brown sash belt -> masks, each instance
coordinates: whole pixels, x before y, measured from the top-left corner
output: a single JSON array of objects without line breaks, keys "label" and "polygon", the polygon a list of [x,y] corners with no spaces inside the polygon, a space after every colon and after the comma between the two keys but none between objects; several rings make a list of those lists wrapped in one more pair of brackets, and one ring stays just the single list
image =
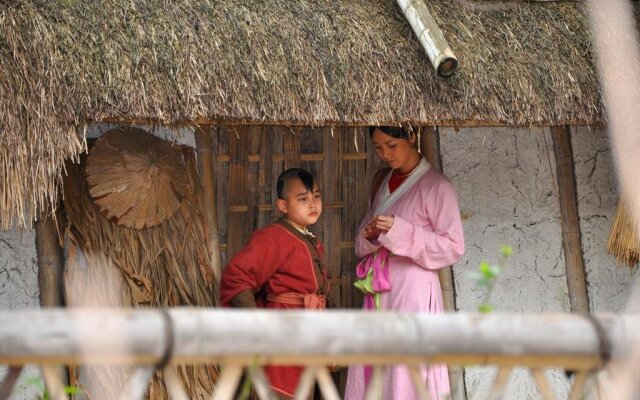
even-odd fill
[{"label": "brown sash belt", "polygon": [[293,292],[278,294],[279,295],[271,294],[266,295],[269,302],[273,302],[292,305],[302,306],[306,309],[317,310],[321,310],[326,308],[326,296],[318,294],[304,294]]}]

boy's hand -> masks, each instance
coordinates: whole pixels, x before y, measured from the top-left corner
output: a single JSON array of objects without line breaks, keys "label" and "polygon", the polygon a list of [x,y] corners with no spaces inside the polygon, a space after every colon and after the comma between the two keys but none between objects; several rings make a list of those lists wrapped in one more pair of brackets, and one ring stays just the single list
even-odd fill
[{"label": "boy's hand", "polygon": [[249,289],[248,289],[241,292],[230,300],[230,305],[235,308],[257,308],[253,292]]}]

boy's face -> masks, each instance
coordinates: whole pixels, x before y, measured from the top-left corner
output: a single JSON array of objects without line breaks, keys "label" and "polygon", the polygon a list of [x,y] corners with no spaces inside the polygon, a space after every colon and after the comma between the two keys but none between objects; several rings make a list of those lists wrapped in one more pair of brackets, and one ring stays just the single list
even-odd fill
[{"label": "boy's face", "polygon": [[322,201],[320,191],[316,183],[314,183],[313,192],[308,191],[300,179],[291,179],[285,184],[284,199],[278,199],[276,204],[279,210],[286,215],[288,220],[302,228],[315,224],[320,216],[322,211]]}]

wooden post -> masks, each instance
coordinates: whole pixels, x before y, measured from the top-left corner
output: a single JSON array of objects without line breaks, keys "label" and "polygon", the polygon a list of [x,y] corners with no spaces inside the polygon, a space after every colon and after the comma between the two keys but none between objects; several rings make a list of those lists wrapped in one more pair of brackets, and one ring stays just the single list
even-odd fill
[{"label": "wooden post", "polygon": [[197,151],[198,173],[204,197],[209,228],[209,249],[211,260],[211,264],[217,285],[220,282],[222,269],[217,215],[215,185],[215,177],[213,173],[213,164],[211,134],[211,127],[197,127],[195,131],[196,147]]},{"label": "wooden post", "polygon": [[589,306],[586,285],[584,263],[582,253],[581,241],[576,198],[576,186],[572,153],[572,148],[570,140],[570,130],[568,126],[553,126],[551,132],[556,162],[560,208],[562,222],[563,242],[565,265],[571,312],[589,312]]},{"label": "wooden post", "polygon": [[[60,212],[47,207],[39,213],[39,218],[35,221],[36,249],[38,261],[38,283],[40,295],[40,307],[65,307],[64,284],[64,255],[58,229],[58,224],[63,224],[63,218]],[[50,367],[47,373],[58,382],[64,385],[69,385],[69,371],[64,367]],[[56,388],[49,386],[53,383],[45,381],[50,392],[56,392]]]},{"label": "wooden post", "polygon": [[[430,164],[435,168],[442,172],[442,163],[440,151],[439,132],[433,127],[423,127],[420,139],[420,148],[422,153]],[[455,290],[453,272],[451,266],[438,269],[438,274],[442,291],[444,309],[448,312],[456,312],[455,301]],[[462,367],[452,365],[449,369],[449,376],[451,387],[451,395],[454,400],[466,398],[466,393],[464,379],[464,373]]]},{"label": "wooden post", "polygon": [[[64,261],[63,251],[60,245],[60,241],[57,227],[57,223],[54,219],[55,215],[55,211],[48,208],[39,212],[39,218],[35,221],[36,237],[36,248],[38,260],[38,282],[40,294],[40,303],[41,307],[60,307],[64,306],[64,285],[63,281]],[[58,223],[62,217],[58,215]]]}]

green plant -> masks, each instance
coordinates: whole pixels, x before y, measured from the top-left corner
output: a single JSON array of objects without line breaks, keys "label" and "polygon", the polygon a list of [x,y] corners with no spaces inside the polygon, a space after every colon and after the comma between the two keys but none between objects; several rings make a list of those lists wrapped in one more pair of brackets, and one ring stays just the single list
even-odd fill
[{"label": "green plant", "polygon": [[494,307],[490,302],[491,296],[499,277],[506,267],[506,263],[511,257],[513,253],[512,247],[508,245],[502,245],[500,251],[500,258],[497,264],[491,265],[486,261],[482,261],[479,265],[478,271],[471,272],[471,277],[475,282],[477,287],[484,289],[486,292],[483,301],[478,306],[478,311],[482,313],[488,313],[493,311]]},{"label": "green plant", "polygon": [[[51,400],[50,395],[46,388],[44,383],[40,377],[32,377],[25,379],[24,383],[28,386],[35,387],[38,391],[38,400]],[[73,395],[81,393],[81,389],[77,387],[68,385],[63,388],[66,395]]]}]

